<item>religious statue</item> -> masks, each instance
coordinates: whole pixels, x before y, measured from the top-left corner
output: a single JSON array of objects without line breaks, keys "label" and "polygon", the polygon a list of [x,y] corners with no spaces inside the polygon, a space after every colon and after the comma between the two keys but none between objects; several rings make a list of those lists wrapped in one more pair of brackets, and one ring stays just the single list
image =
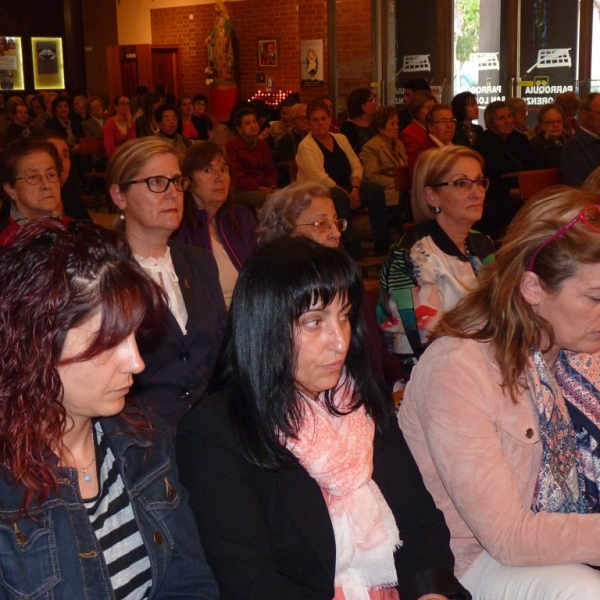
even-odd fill
[{"label": "religious statue", "polygon": [[226,8],[222,0],[217,0],[214,5],[216,14],[213,28],[205,41],[208,47],[209,52],[210,66],[216,70],[216,81],[221,82],[234,79],[233,28]]}]

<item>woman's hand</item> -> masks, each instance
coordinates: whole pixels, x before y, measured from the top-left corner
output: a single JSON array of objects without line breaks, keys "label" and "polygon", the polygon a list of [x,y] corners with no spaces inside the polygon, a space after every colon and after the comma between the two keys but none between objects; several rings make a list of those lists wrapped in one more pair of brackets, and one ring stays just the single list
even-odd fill
[{"label": "woman's hand", "polygon": [[429,593],[431,594],[426,594],[418,598],[417,600],[449,600],[447,596],[442,595],[438,594],[433,594]]},{"label": "woman's hand", "polygon": [[358,187],[353,186],[349,195],[350,199],[351,207],[352,209],[356,210],[360,208],[361,202],[360,191]]}]

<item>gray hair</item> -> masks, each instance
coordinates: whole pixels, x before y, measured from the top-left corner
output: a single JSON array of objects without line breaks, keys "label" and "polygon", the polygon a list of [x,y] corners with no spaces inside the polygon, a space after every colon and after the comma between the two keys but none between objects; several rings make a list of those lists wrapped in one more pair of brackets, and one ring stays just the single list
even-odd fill
[{"label": "gray hair", "polygon": [[256,231],[259,245],[280,237],[292,236],[296,228],[296,220],[301,212],[309,207],[314,197],[331,197],[330,190],[327,186],[315,181],[308,181],[299,183],[294,183],[269,195],[260,212],[260,222]]}]

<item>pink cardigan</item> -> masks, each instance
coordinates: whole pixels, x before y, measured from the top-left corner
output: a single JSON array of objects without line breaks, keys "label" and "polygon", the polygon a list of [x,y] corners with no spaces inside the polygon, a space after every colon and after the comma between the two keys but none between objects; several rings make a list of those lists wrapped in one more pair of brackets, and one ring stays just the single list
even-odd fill
[{"label": "pink cardigan", "polygon": [[452,537],[451,546],[456,558],[456,577],[461,578],[475,562],[484,547],[493,558],[505,565],[524,566],[578,563],[600,565],[600,514],[533,513],[530,509],[542,454],[537,411],[528,390],[523,391],[516,406],[500,387],[500,372],[487,344],[447,337],[435,341],[420,359],[412,374],[399,414],[400,426],[436,504],[443,512]]}]

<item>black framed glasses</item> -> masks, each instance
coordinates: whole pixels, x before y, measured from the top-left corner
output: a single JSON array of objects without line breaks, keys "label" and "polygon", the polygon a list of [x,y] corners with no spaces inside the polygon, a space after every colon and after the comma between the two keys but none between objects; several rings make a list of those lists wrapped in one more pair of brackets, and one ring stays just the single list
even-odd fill
[{"label": "black framed glasses", "polygon": [[433,184],[429,187],[453,186],[456,188],[465,192],[465,193],[469,193],[476,183],[484,192],[488,189],[490,183],[489,178],[485,176],[474,180],[466,178],[462,178],[454,181],[450,181]]},{"label": "black framed glasses", "polygon": [[340,219],[333,220],[326,219],[322,220],[312,223],[299,224],[296,226],[311,226],[316,228],[320,233],[325,233],[331,230],[334,225],[341,232],[345,231],[347,227],[347,223],[346,219]]},{"label": "black framed glasses", "polygon": [[180,175],[173,178],[169,178],[165,176],[155,176],[147,177],[142,179],[125,182],[120,185],[128,185],[142,183],[146,183],[150,191],[154,193],[165,193],[172,182],[177,191],[183,192],[189,189],[191,182],[190,178]]},{"label": "black framed glasses", "polygon": [[30,173],[22,177],[15,178],[15,181],[19,180],[23,180],[27,183],[31,185],[40,185],[44,177],[51,183],[55,183],[59,180],[59,176],[58,171],[52,170],[45,173]]}]

